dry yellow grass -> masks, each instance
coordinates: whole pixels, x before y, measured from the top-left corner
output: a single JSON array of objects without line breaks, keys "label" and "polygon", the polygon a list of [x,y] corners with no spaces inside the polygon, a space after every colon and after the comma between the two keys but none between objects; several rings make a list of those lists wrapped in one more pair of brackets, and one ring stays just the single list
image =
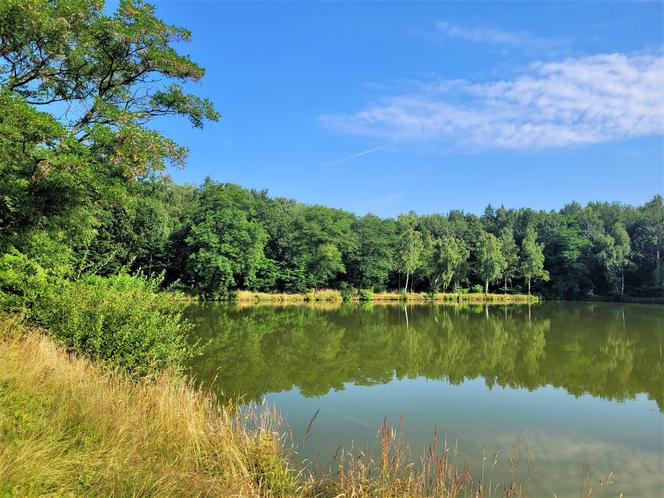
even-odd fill
[{"label": "dry yellow grass", "polygon": [[[433,296],[429,293],[421,293],[381,292],[371,293],[370,301],[379,302],[433,302],[456,303],[473,303],[477,304],[488,303],[502,304],[509,303],[533,303],[538,301],[538,297],[520,294],[448,293],[438,293]],[[331,289],[323,289],[316,292],[312,291],[305,293],[271,293],[244,291],[238,291],[235,296],[235,300],[240,303],[275,303],[280,304],[314,302],[334,302],[339,303],[343,301],[343,296],[340,291]],[[354,302],[362,300],[361,294],[353,293],[351,297]]]},{"label": "dry yellow grass", "polygon": [[324,302],[341,302],[343,297],[340,291],[331,289],[323,289],[316,291],[311,290],[305,293],[268,293],[264,292],[238,291],[235,295],[234,299],[239,302],[259,302],[282,303]]},{"label": "dry yellow grass", "polygon": [[165,373],[156,378],[136,380],[113,371],[104,371],[87,360],[69,356],[38,331],[27,331],[15,318],[0,321],[0,496],[40,496],[46,494],[74,496],[252,496],[289,495],[295,492],[294,475],[283,457],[282,439],[275,425],[279,418],[268,410],[242,412],[233,407],[224,407],[180,377]]}]

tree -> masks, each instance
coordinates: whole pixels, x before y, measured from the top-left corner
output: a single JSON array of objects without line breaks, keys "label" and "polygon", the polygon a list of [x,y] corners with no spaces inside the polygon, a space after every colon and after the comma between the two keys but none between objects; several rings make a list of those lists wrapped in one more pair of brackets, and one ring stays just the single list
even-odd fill
[{"label": "tree", "polygon": [[145,126],[152,118],[175,115],[188,117],[193,126],[201,127],[205,121],[219,119],[210,101],[184,92],[184,85],[203,76],[204,70],[188,57],[177,53],[173,45],[191,39],[188,30],[166,24],[154,16],[154,7],[139,0],[122,0],[114,14],[106,15],[102,0],[33,0],[29,1],[7,0],[0,3],[0,218],[7,228],[0,241],[3,250],[15,245],[30,254],[41,254],[40,247],[30,247],[32,239],[46,239],[59,254],[58,260],[73,259],[76,249],[89,246],[99,225],[102,209],[124,202],[128,185],[169,164],[184,165],[187,150],[153,129]]},{"label": "tree", "polygon": [[484,282],[485,294],[488,294],[488,288],[489,284],[501,277],[506,266],[506,262],[501,250],[501,245],[499,240],[492,234],[486,232],[482,232],[478,241],[477,268],[477,272]]},{"label": "tree", "polygon": [[664,244],[664,201],[661,195],[657,196],[640,208],[637,217],[628,229],[634,261],[637,265],[637,279],[643,284],[651,280],[654,287],[658,289],[660,294],[664,294],[664,266],[662,259]]},{"label": "tree", "polygon": [[416,216],[412,214],[400,216],[397,221],[397,242],[396,255],[397,267],[399,271],[406,273],[406,279],[404,292],[408,291],[409,276],[420,266],[423,248],[422,236],[414,227]]},{"label": "tree", "polygon": [[254,197],[247,191],[237,186],[229,184],[217,184],[209,180],[204,184],[198,211],[194,214],[189,234],[185,241],[188,247],[188,271],[196,289],[204,298],[213,299],[226,296],[235,288],[253,289],[255,285],[256,275],[265,263],[264,248],[268,235],[256,218]]},{"label": "tree", "polygon": [[62,123],[77,140],[94,148],[104,147],[112,162],[121,162],[135,174],[147,171],[146,166],[159,167],[164,159],[181,163],[187,151],[144,125],[153,118],[168,115],[187,116],[194,127],[202,127],[204,120],[218,120],[218,115],[209,101],[184,92],[183,83],[201,80],[205,70],[187,56],[178,54],[172,45],[191,40],[189,30],[167,24],[154,16],[155,7],[141,0],[121,0],[115,14],[104,14],[104,2],[97,0],[28,1],[6,0],[0,6],[0,39],[4,40],[0,54],[0,79],[2,86],[34,106],[48,106],[59,103],[68,104],[70,111],[63,114]]},{"label": "tree", "polygon": [[631,246],[629,236],[622,223],[616,223],[612,228],[610,233],[605,235],[601,240],[601,249],[599,254],[604,266],[609,281],[612,282],[617,293],[624,296],[624,273],[626,268],[630,263]]},{"label": "tree", "polygon": [[429,239],[424,252],[424,271],[429,277],[432,295],[436,293],[441,286],[445,292],[455,276],[469,257],[469,251],[462,239],[451,236],[445,236],[440,239]]},{"label": "tree", "polygon": [[505,269],[503,270],[504,286],[504,292],[507,292],[508,282],[512,280],[518,274],[519,256],[518,248],[515,242],[512,228],[506,227],[501,230],[500,235],[501,250],[503,257],[505,260]]},{"label": "tree", "polygon": [[358,242],[357,247],[348,254],[347,272],[351,283],[361,288],[376,290],[384,290],[390,273],[394,266],[394,248],[395,225],[393,220],[383,220],[371,213],[354,221],[351,228],[357,234]]},{"label": "tree", "polygon": [[342,261],[341,251],[332,243],[325,243],[317,247],[314,253],[314,257],[310,259],[309,264],[307,268],[313,285],[316,290],[338,274],[344,272],[345,268]]},{"label": "tree", "polygon": [[549,276],[549,272],[544,269],[544,255],[543,253],[544,245],[537,242],[537,233],[532,226],[528,226],[526,233],[521,245],[521,275],[526,279],[528,290],[528,294],[531,295],[531,281],[537,278],[548,282]]}]

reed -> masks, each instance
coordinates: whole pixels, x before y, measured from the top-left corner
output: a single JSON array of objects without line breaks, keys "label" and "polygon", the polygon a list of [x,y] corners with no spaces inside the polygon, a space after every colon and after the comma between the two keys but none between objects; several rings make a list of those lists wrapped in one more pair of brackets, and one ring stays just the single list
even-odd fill
[{"label": "reed", "polygon": [[252,302],[287,303],[324,302],[343,302],[343,297],[340,291],[332,289],[323,289],[319,290],[311,290],[305,293],[272,293],[244,291],[238,291],[234,296],[234,300],[241,303]]},{"label": "reed", "polygon": [[[519,303],[534,303],[539,301],[537,296],[518,294],[451,293],[438,293],[434,295],[427,293],[375,292],[362,291],[349,294],[352,301],[369,302],[413,302],[473,303],[477,304],[486,303],[500,304]],[[340,291],[332,289],[322,289],[317,291],[310,291],[306,293],[269,293],[245,291],[238,291],[233,298],[240,303],[273,303],[342,302],[344,297]]]}]

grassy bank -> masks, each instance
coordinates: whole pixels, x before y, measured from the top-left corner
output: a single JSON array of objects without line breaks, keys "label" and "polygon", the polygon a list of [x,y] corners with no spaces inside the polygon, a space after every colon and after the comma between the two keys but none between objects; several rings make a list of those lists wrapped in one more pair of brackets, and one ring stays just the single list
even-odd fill
[{"label": "grassy bank", "polygon": [[[39,330],[24,327],[15,317],[0,320],[0,496],[265,496],[312,497],[316,496],[399,497],[522,497],[535,495],[530,458],[518,461],[520,451],[499,463],[484,458],[472,473],[469,465],[455,465],[452,450],[436,438],[420,458],[413,458],[400,430],[384,423],[378,429],[376,451],[341,451],[325,469],[294,465],[286,428],[274,411],[267,408],[241,409],[236,406],[223,406],[179,375],[166,372],[149,378],[130,376],[65,352]],[[507,483],[491,476],[495,467],[510,476]]]},{"label": "grassy bank", "polygon": [[252,496],[262,494],[263,489],[273,489],[286,496],[295,491],[293,475],[283,454],[281,436],[275,430],[269,413],[243,419],[233,407],[222,407],[178,375],[163,373],[153,378],[136,378],[114,371],[103,370],[89,360],[69,355],[39,331],[27,330],[14,319],[4,319],[0,326],[0,496],[173,496],[226,496],[233,494]]},{"label": "grassy bank", "polygon": [[372,301],[377,302],[408,302],[417,303],[428,302],[480,304],[485,303],[501,304],[518,303],[534,303],[539,301],[537,296],[520,294],[472,293],[438,293],[434,295],[427,293],[374,292],[366,291],[342,293],[341,291],[330,289],[315,291],[304,293],[268,293],[244,291],[238,291],[235,296],[235,300],[241,303],[295,303],[318,302],[341,302],[345,300],[364,302]]}]

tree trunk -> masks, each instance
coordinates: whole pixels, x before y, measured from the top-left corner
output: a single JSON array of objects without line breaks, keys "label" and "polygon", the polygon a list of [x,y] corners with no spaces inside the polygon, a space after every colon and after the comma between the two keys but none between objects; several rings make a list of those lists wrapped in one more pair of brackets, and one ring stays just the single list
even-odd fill
[{"label": "tree trunk", "polygon": [[624,294],[624,269],[621,268],[621,286],[620,293],[622,297]]},{"label": "tree trunk", "polygon": [[527,280],[528,292],[529,297],[531,294],[531,280],[529,277]]},{"label": "tree trunk", "polygon": [[507,291],[507,276],[505,276],[504,279],[504,292],[506,295]]},{"label": "tree trunk", "polygon": [[408,289],[409,273],[407,270],[406,277],[405,285],[404,289],[404,293],[407,293],[408,291]]},{"label": "tree trunk", "polygon": [[664,280],[661,269],[660,256],[660,252],[659,243],[656,239],[656,259],[655,278],[655,282],[656,286],[661,286],[664,293]]},{"label": "tree trunk", "polygon": [[485,280],[485,295],[488,295],[488,287],[489,283],[488,280]]}]

